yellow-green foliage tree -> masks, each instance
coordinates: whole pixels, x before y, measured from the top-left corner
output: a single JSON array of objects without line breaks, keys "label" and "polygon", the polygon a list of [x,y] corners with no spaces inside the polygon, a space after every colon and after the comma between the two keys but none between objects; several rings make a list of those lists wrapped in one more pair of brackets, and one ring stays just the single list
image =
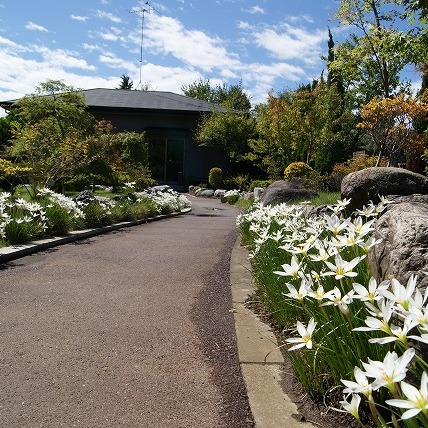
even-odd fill
[{"label": "yellow-green foliage tree", "polygon": [[14,164],[10,161],[6,159],[0,158],[0,175],[3,179],[9,183],[11,192],[14,193],[15,187],[18,182],[23,178],[27,176],[31,172],[31,168],[17,165]]},{"label": "yellow-green foliage tree", "polygon": [[12,145],[7,151],[8,156],[21,166],[32,169],[29,175],[32,186],[51,186],[60,181],[71,173],[89,162],[89,138],[96,131],[96,122],[93,116],[87,112],[83,95],[75,89],[59,81],[48,80],[37,87],[35,94],[26,96],[17,102],[15,106],[18,115],[21,120],[14,123]]}]

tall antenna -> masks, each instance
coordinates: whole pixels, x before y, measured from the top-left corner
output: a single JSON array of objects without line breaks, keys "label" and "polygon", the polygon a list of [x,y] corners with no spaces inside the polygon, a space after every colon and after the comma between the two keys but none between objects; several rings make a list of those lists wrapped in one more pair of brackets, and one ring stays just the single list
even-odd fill
[{"label": "tall antenna", "polygon": [[144,7],[140,9],[134,10],[131,12],[137,13],[141,13],[141,34],[140,55],[140,61],[139,78],[139,82],[136,89],[141,89],[142,87],[142,74],[143,58],[143,54],[144,32],[144,25],[145,13],[146,13],[150,14],[151,6],[150,6],[148,1],[144,4],[147,5],[147,8]]}]

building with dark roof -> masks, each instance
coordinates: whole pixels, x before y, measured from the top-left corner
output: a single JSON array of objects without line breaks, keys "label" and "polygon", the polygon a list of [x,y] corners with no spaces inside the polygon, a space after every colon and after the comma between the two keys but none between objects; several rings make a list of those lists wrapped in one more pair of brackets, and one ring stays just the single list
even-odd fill
[{"label": "building with dark roof", "polygon": [[[209,170],[213,167],[219,167],[226,171],[228,167],[227,155],[212,148],[199,146],[194,139],[194,134],[202,114],[209,114],[213,109],[224,110],[223,108],[212,103],[169,92],[114,89],[90,89],[82,91],[89,111],[97,120],[107,120],[111,122],[117,132],[131,131],[136,132],[144,132],[149,143],[150,151],[150,164],[153,177],[157,182],[182,185],[207,180]],[[0,106],[9,111],[17,100],[0,102]]]}]

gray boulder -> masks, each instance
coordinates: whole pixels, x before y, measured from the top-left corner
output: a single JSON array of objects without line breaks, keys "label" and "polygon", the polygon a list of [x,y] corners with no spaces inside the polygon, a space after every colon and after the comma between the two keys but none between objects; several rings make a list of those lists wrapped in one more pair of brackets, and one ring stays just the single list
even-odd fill
[{"label": "gray boulder", "polygon": [[369,261],[372,273],[378,280],[395,278],[405,285],[411,274],[419,275],[418,287],[425,289],[428,284],[428,277],[423,272],[428,271],[428,204],[414,201],[424,195],[413,195],[408,197],[409,202],[405,202],[405,197],[402,198],[403,202],[391,204],[378,220],[375,229],[375,238],[383,240],[369,251]]},{"label": "gray boulder", "polygon": [[256,201],[262,200],[261,199],[265,191],[265,188],[259,187],[255,187],[254,190],[254,197]]},{"label": "gray boulder", "polygon": [[276,181],[267,187],[262,196],[261,199],[263,206],[271,205],[275,205],[281,203],[293,202],[297,200],[304,199],[311,199],[319,195],[318,193],[312,190],[306,189],[304,188],[304,184],[299,180],[294,178],[289,182],[282,180]]},{"label": "gray boulder", "polygon": [[210,189],[202,189],[196,193],[196,196],[201,197],[213,197],[214,195],[214,190]]},{"label": "gray boulder", "polygon": [[172,188],[168,185],[158,185],[156,186],[150,187],[150,188],[146,190],[150,190],[154,192],[166,192],[172,190]]},{"label": "gray boulder", "polygon": [[91,192],[88,190],[84,190],[74,197],[74,201],[78,203],[88,204],[90,202],[94,200],[95,200],[95,195]]},{"label": "gray boulder", "polygon": [[226,190],[224,189],[216,189],[214,193],[214,197],[219,198],[219,199],[223,197],[226,192]]},{"label": "gray boulder", "polygon": [[341,185],[341,198],[351,198],[351,202],[347,208],[350,213],[371,201],[376,204],[380,200],[379,196],[397,195],[428,194],[428,178],[422,175],[401,168],[387,167],[372,167],[349,174],[343,178]]}]

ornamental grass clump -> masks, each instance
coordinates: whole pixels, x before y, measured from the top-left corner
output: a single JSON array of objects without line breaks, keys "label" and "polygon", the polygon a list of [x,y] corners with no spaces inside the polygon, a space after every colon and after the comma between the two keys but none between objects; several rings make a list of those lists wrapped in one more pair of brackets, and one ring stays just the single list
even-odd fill
[{"label": "ornamental grass clump", "polygon": [[272,207],[255,204],[250,211],[239,216],[237,221],[244,243],[248,245],[259,296],[282,330],[283,340],[282,348],[287,350],[294,369],[302,384],[315,400],[327,402],[353,415],[362,425],[370,419],[371,426],[400,426],[411,427],[428,426],[427,363],[420,351],[420,343],[428,343],[428,291],[424,295],[416,288],[417,278],[412,275],[405,287],[395,279],[378,282],[371,275],[367,260],[368,250],[378,243],[372,235],[378,214],[384,210],[388,201],[382,198],[381,204],[365,207],[352,219],[343,214],[348,201],[344,200],[329,208],[328,214],[307,218],[302,207],[282,204]]}]

